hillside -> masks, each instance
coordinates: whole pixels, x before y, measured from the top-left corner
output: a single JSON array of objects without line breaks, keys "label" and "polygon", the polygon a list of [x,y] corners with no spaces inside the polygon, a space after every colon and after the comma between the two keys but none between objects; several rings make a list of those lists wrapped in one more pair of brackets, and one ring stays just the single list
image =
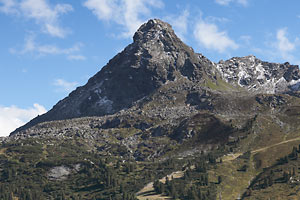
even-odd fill
[{"label": "hillside", "polygon": [[[262,61],[253,56],[237,57],[216,64],[183,43],[176,35],[170,25],[155,18],[142,25],[135,34],[132,43],[116,56],[83,86],[79,87],[58,103],[46,114],[39,116],[4,139],[0,147],[0,199],[166,199],[265,199],[269,198],[286,199],[288,195],[299,198],[298,192],[293,186],[299,182],[296,176],[298,172],[297,161],[299,149],[292,149],[300,144],[300,126],[298,122],[300,114],[300,100],[299,92],[300,72],[298,66],[287,63],[281,64]],[[281,172],[287,172],[289,179],[281,180]],[[263,182],[272,178],[273,184]],[[287,161],[279,161],[287,156]]]}]

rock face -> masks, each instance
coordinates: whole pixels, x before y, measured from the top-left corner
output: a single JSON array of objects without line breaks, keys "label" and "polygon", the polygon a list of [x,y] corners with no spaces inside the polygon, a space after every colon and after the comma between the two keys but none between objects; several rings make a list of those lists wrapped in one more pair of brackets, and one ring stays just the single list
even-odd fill
[{"label": "rock face", "polygon": [[[34,119],[24,126],[16,130],[13,134],[42,122],[69,119],[90,116],[103,116],[115,114],[122,110],[131,108],[135,105],[141,106],[147,102],[159,99],[159,105],[165,105],[159,112],[157,106],[152,113],[158,112],[159,115],[174,116],[175,110],[179,112],[183,110],[191,110],[190,105],[197,110],[213,110],[213,99],[228,90],[238,92],[241,87],[245,88],[247,95],[253,95],[259,93],[267,93],[271,94],[297,90],[300,88],[300,74],[298,66],[289,65],[289,63],[279,64],[264,62],[252,56],[239,58],[235,58],[217,63],[213,63],[202,55],[194,52],[192,48],[184,44],[175,34],[172,28],[169,24],[157,19],[153,19],[142,25],[134,35],[132,44],[128,45],[122,52],[118,54],[83,86],[70,93],[68,97],[60,101],[47,113]],[[183,98],[184,105],[175,104]],[[165,93],[161,93],[163,87],[166,91]],[[189,114],[187,111],[185,115]]]},{"label": "rock face", "polygon": [[71,169],[67,168],[69,167],[61,166],[57,166],[59,167],[55,167],[50,170],[48,174],[49,179],[54,180],[65,180],[70,173],[71,173]]},{"label": "rock face", "polygon": [[285,92],[289,90],[299,90],[300,82],[300,76],[299,67],[295,65],[291,65],[287,62],[283,64],[264,62],[251,55],[252,56],[240,57],[235,57],[230,59],[226,61],[221,61],[216,65],[218,70],[221,74],[223,79],[229,83],[240,86],[246,88],[251,92],[258,93],[264,93],[273,94],[278,93]]},{"label": "rock face", "polygon": [[48,121],[66,119],[87,116],[101,116],[115,113],[125,108],[131,107],[134,102],[150,94],[155,90],[167,82],[176,80],[183,77],[190,80],[201,81],[202,74],[212,69],[212,63],[202,55],[194,53],[193,49],[184,44],[175,34],[170,25],[157,19],[153,19],[144,24],[138,29],[133,38],[134,42],[125,48],[122,52],[118,54],[94,76],[90,78],[87,84],[78,88],[67,97],[59,102],[47,113],[36,118],[19,130],[26,128],[41,122]]}]

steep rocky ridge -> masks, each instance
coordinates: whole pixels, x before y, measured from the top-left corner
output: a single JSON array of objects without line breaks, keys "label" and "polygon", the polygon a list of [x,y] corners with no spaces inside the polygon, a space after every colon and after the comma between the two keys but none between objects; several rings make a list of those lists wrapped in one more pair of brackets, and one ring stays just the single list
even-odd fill
[{"label": "steep rocky ridge", "polygon": [[[170,25],[157,19],[149,21],[141,26],[134,35],[132,43],[116,56],[83,86],[78,88],[67,97],[59,102],[47,113],[34,119],[11,134],[11,139],[31,137],[57,137],[61,135],[71,137],[74,131],[89,138],[88,142],[95,145],[95,149],[99,148],[105,140],[109,149],[111,141],[115,145],[125,145],[129,153],[129,157],[144,159],[148,157],[159,156],[165,153],[160,144],[162,138],[169,143],[182,143],[196,136],[198,144],[206,144],[199,149],[204,150],[210,146],[226,143],[232,135],[244,134],[245,130],[249,130],[249,124],[258,114],[271,115],[284,111],[284,106],[288,107],[288,102],[294,102],[297,97],[290,97],[287,93],[297,90],[300,74],[297,66],[292,66],[287,63],[279,64],[263,62],[253,56],[238,58],[233,58],[227,61],[221,61],[217,64],[210,61],[202,55],[196,53],[176,36]],[[145,154],[141,153],[138,147],[143,144],[154,149]],[[117,133],[108,137],[109,141],[102,137],[105,132]],[[62,120],[58,127],[55,120]],[[134,143],[134,149],[126,143]],[[126,131],[129,135],[120,136]],[[77,132],[73,127],[80,127]],[[64,126],[64,119],[68,125]],[[93,117],[86,119],[81,117]],[[211,131],[215,127],[217,131]],[[73,120],[68,119],[78,118]]]},{"label": "steep rocky ridge", "polygon": [[163,85],[170,81],[176,81],[180,79],[184,79],[199,83],[204,81],[203,76],[211,78],[215,76],[216,71],[213,67],[213,63],[200,54],[194,53],[193,49],[184,44],[175,34],[170,25],[157,19],[150,20],[139,28],[133,37],[134,41],[121,52],[112,59],[94,76],[90,79],[86,85],[79,87],[67,97],[59,102],[47,113],[36,118],[23,127],[16,131],[27,128],[40,122],[73,118],[87,116],[101,116],[115,113],[123,109],[129,108],[138,100],[149,95]]},{"label": "steep rocky ridge", "polygon": [[290,90],[295,91],[299,90],[300,82],[300,76],[299,67],[296,65],[291,65],[287,62],[283,64],[265,62],[258,59],[255,56],[251,55],[244,57],[235,57],[230,59],[226,61],[220,61],[216,66],[223,78],[226,82],[246,88],[251,92],[256,93],[267,93],[272,94],[286,92]]},{"label": "steep rocky ridge", "polygon": [[[41,126],[32,127],[43,122],[78,118],[69,124],[77,128],[76,123],[83,123],[80,126],[84,133],[92,132],[96,134],[87,137],[98,137],[104,139],[101,135],[103,130],[118,129],[126,130],[139,135],[129,135],[135,139],[136,144],[140,144],[149,137],[166,137],[169,141],[174,139],[181,142],[193,137],[197,131],[201,136],[197,136],[203,143],[212,144],[216,142],[226,143],[230,135],[243,129],[258,113],[265,114],[280,112],[282,105],[287,104],[287,95],[282,94],[297,90],[300,76],[298,67],[287,64],[279,64],[263,62],[253,56],[249,56],[240,58],[236,57],[229,60],[216,63],[210,61],[202,55],[196,53],[176,36],[170,25],[157,19],[149,21],[141,26],[134,35],[132,43],[116,56],[83,86],[78,88],[67,97],[59,102],[47,113],[34,119],[24,126],[12,133],[13,138],[23,138],[35,136],[40,136]],[[70,134],[74,131],[66,131],[62,128],[55,127],[56,121],[46,126],[54,126],[53,130],[41,131],[52,136]],[[203,137],[203,133],[207,135],[215,124],[221,133]],[[89,116],[97,117],[96,123],[91,123],[79,118]],[[211,119],[212,124],[206,124],[204,118]],[[133,157],[134,151],[127,146],[129,150]],[[124,137],[116,144],[122,144]],[[97,128],[96,133],[92,128]],[[270,95],[259,95],[264,93]],[[71,126],[67,128],[74,130]],[[207,142],[208,137],[211,142]],[[157,153],[152,152],[152,156]]]}]

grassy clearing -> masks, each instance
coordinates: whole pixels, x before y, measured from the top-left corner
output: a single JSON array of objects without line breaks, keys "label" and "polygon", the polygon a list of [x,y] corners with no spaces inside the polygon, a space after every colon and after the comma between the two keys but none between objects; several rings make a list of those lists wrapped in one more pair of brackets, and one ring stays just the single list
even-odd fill
[{"label": "grassy clearing", "polygon": [[206,80],[204,86],[205,86],[213,90],[222,91],[243,91],[243,88],[242,88],[238,86],[234,87],[234,86],[228,83],[220,78],[219,79],[218,77],[216,82],[213,82],[210,78],[206,78]]},{"label": "grassy clearing", "polygon": [[[155,193],[153,186],[153,182],[150,182],[142,189],[137,193],[137,198],[140,200],[160,200],[171,199],[171,198],[167,196],[163,196]],[[176,171],[164,177],[159,180],[160,182],[165,183],[166,181],[167,176],[169,180],[180,178],[182,178],[184,175],[184,171]]]},{"label": "grassy clearing", "polygon": [[[227,200],[233,200],[238,198],[242,195],[244,191],[248,186],[251,180],[256,176],[257,172],[254,167],[253,162],[253,158],[251,155],[250,159],[240,159],[240,158],[229,160],[235,157],[227,157],[228,159],[217,165],[216,169],[209,171],[209,182],[218,182],[218,177],[221,176],[222,180],[221,184],[218,184],[217,188],[217,199],[222,198],[220,199]],[[243,165],[247,165],[248,167],[246,171],[238,171]],[[241,154],[236,154],[239,155]]]}]

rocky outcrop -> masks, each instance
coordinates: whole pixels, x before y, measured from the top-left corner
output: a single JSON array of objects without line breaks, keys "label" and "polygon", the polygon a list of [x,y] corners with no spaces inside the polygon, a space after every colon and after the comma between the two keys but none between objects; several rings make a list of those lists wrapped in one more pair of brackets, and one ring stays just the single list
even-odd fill
[{"label": "rocky outcrop", "polygon": [[50,169],[47,175],[50,180],[61,181],[62,181],[68,178],[68,176],[72,173],[78,172],[80,168],[81,165],[79,164],[77,164],[72,167],[74,168],[70,168],[66,166],[57,166]]},{"label": "rocky outcrop", "polygon": [[286,92],[290,90],[299,90],[300,78],[300,74],[299,67],[295,65],[291,65],[287,62],[283,64],[275,63],[271,63],[262,61],[251,55],[252,56],[240,57],[235,57],[230,59],[226,61],[220,61],[216,66],[221,74],[223,79],[229,83],[246,88],[249,91],[253,93],[263,93],[272,94]]}]

